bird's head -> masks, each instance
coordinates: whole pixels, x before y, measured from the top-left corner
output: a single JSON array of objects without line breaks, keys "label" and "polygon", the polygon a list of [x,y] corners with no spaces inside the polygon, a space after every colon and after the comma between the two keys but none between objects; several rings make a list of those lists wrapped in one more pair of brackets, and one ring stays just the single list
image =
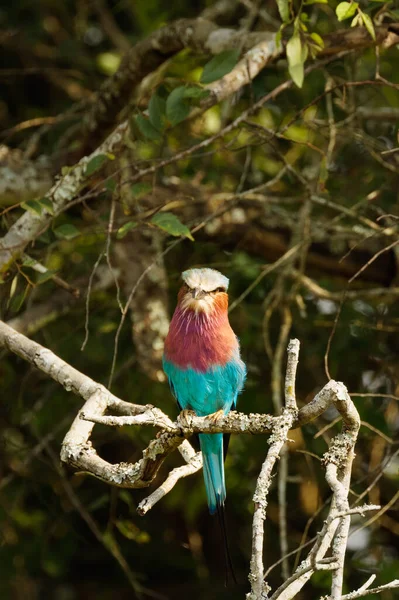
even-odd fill
[{"label": "bird's head", "polygon": [[228,302],[227,290],[229,283],[229,279],[219,272],[210,268],[193,269],[185,270],[182,274],[183,284],[179,292],[178,299],[179,304],[184,311],[191,310],[197,313],[204,313],[208,316],[216,310],[220,311],[227,310]]}]

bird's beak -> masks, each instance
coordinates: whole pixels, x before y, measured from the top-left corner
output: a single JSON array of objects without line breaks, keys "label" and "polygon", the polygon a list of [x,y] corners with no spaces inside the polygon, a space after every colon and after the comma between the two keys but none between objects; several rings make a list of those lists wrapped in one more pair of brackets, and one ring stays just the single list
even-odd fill
[{"label": "bird's beak", "polygon": [[192,291],[192,296],[194,299],[198,299],[202,297],[204,294],[203,290],[202,290],[199,288],[194,288]]}]

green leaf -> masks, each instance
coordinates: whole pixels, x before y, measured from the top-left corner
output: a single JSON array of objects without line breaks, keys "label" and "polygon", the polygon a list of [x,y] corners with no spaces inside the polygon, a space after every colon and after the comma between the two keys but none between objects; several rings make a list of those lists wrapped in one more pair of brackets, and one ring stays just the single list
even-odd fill
[{"label": "green leaf", "polygon": [[24,255],[22,266],[27,267],[34,267],[37,263],[37,261],[27,255]]},{"label": "green leaf", "polygon": [[357,2],[342,2],[337,5],[336,10],[336,14],[339,21],[342,21],[351,17],[355,15],[356,12],[359,5]]},{"label": "green leaf", "polygon": [[21,308],[31,287],[30,284],[27,284],[23,292],[21,293],[16,294],[11,300],[10,304],[9,305],[10,310],[14,312],[18,312]]},{"label": "green leaf", "polygon": [[117,239],[121,239],[124,238],[129,231],[134,228],[137,227],[138,223],[134,221],[129,221],[119,228],[116,235]]},{"label": "green leaf", "polygon": [[42,208],[40,202],[36,200],[29,200],[29,201],[22,203],[21,206],[24,209],[30,212],[39,216],[43,215],[42,214]]},{"label": "green leaf", "polygon": [[101,168],[104,163],[104,162],[108,160],[108,156],[105,154],[99,154],[95,156],[87,163],[85,171],[85,175],[88,177],[90,176]]},{"label": "green leaf", "polygon": [[324,48],[324,42],[320,35],[319,35],[316,33],[311,33],[310,36],[313,41],[322,49]]},{"label": "green leaf", "polygon": [[44,232],[36,239],[41,242],[45,244],[49,244],[52,240],[52,236],[50,234],[48,230]]},{"label": "green leaf", "polygon": [[53,277],[57,272],[56,270],[51,270],[49,269],[45,271],[47,272],[41,273],[39,273],[36,278],[36,283],[39,284],[45,283],[47,281]]},{"label": "green leaf", "polygon": [[160,212],[151,217],[151,223],[156,226],[168,233],[176,237],[183,236],[193,241],[194,240],[188,227],[181,222],[173,213],[165,212]]},{"label": "green leaf", "polygon": [[187,86],[184,90],[184,94],[183,94],[186,99],[191,99],[195,101],[197,101],[209,96],[210,92],[208,89],[206,89],[196,86]]},{"label": "green leaf", "polygon": [[288,22],[290,17],[289,6],[289,0],[277,0],[278,9],[282,20],[284,23]]},{"label": "green leaf", "polygon": [[107,528],[104,533],[103,536],[103,542],[105,546],[113,551],[115,551],[116,545],[114,536],[111,529]]},{"label": "green leaf", "polygon": [[144,182],[138,182],[140,183],[133,184],[131,187],[131,191],[133,195],[136,199],[138,199],[145,195],[150,191],[152,190],[152,186],[148,183]]},{"label": "green leaf", "polygon": [[79,230],[73,225],[71,224],[64,224],[54,229],[54,233],[58,239],[65,239],[69,240],[74,238],[80,234]]},{"label": "green leaf", "polygon": [[150,541],[150,538],[148,533],[140,530],[131,520],[116,520],[115,524],[121,534],[128,539],[136,541],[138,543],[146,543]]},{"label": "green leaf", "polygon": [[328,0],[305,0],[304,5],[310,5],[318,3],[324,4],[328,4]]},{"label": "green leaf", "polygon": [[283,30],[283,26],[281,26],[279,30],[276,34],[275,41],[277,49],[280,48],[282,37]]},{"label": "green leaf", "polygon": [[184,95],[185,91],[185,86],[179,86],[173,90],[166,100],[166,115],[168,119],[172,126],[177,124],[184,120],[188,115],[190,111],[190,107],[186,100]]},{"label": "green leaf", "polygon": [[41,207],[46,210],[49,214],[54,215],[53,203],[52,202],[49,198],[44,197],[38,201]]},{"label": "green leaf", "polygon": [[377,39],[376,38],[374,26],[371,17],[367,14],[361,11],[360,13],[364,24],[366,28],[373,40]]},{"label": "green leaf", "polygon": [[145,117],[141,114],[135,115],[135,121],[139,130],[145,138],[155,141],[160,139],[162,133],[156,129],[149,119]]},{"label": "green leaf", "polygon": [[157,131],[162,131],[165,125],[166,111],[166,101],[155,93],[151,97],[148,108],[149,110],[149,118],[151,123]]},{"label": "green leaf", "polygon": [[286,51],[289,69],[289,72],[294,82],[299,88],[302,87],[303,82],[304,78],[304,64],[305,60],[300,37],[298,33],[294,33],[294,35],[290,39],[287,44]]},{"label": "green leaf", "polygon": [[100,333],[109,333],[117,329],[118,325],[116,322],[110,321],[105,321],[107,322],[102,322],[97,331]]},{"label": "green leaf", "polygon": [[200,82],[204,84],[210,83],[219,79],[231,71],[237,63],[240,55],[240,50],[235,49],[222,52],[212,58],[204,67]]},{"label": "green leaf", "polygon": [[110,178],[105,181],[104,186],[106,190],[113,193],[115,191],[116,187],[116,182],[114,178]]},{"label": "green leaf", "polygon": [[11,299],[14,295],[17,288],[18,279],[18,275],[19,274],[15,275],[12,281],[10,289],[9,298]]}]

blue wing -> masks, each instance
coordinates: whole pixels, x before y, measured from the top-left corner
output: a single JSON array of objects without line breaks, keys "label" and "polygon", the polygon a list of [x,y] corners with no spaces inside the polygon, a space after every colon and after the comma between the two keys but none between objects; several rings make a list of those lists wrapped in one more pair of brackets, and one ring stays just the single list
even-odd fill
[{"label": "blue wing", "polygon": [[[168,378],[171,390],[177,401],[180,410],[187,409],[194,410],[198,416],[204,416],[222,410],[227,414],[233,407],[235,410],[238,393],[243,389],[246,373],[246,366],[239,358],[224,365],[215,367],[203,373],[190,369],[182,369],[163,359],[164,370]],[[226,496],[224,472],[224,458],[226,454],[230,435],[217,434],[199,434],[204,466],[203,471],[210,513],[214,514],[224,503]]]},{"label": "blue wing", "polygon": [[171,363],[164,359],[163,364],[164,370],[168,378],[172,393],[176,399],[180,408],[193,410],[199,416],[205,416],[221,409],[226,413],[236,406],[237,396],[243,388],[246,374],[245,364],[240,359],[231,361],[225,365],[212,368],[205,372],[199,372],[191,368],[183,369]]}]

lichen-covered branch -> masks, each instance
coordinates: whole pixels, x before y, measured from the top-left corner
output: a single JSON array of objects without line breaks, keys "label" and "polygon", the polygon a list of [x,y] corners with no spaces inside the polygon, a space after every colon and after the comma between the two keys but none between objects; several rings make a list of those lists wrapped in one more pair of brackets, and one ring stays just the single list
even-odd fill
[{"label": "lichen-covered branch", "polygon": [[[180,19],[155,31],[127,51],[118,70],[101,87],[79,125],[81,132],[86,140],[82,147],[85,151],[94,143],[98,142],[101,131],[115,123],[117,115],[127,103],[133,91],[145,76],[153,72],[168,59],[187,47],[197,53],[216,54],[225,50],[239,47],[247,54],[238,68],[211,90],[212,98],[203,104],[209,106],[231,94],[236,89],[240,89],[257,74],[257,62],[261,69],[269,62],[285,55],[283,46],[278,52],[273,41],[274,35],[267,31],[261,32],[248,32],[245,28],[240,30],[219,27],[211,20],[200,17],[196,19]],[[324,37],[324,48],[320,55],[333,55],[349,49],[358,50],[373,46],[381,46],[388,47],[397,43],[399,39],[394,24],[377,27],[374,41],[365,28],[343,29]],[[206,16],[213,14],[209,11]]]},{"label": "lichen-covered branch", "polygon": [[128,127],[127,121],[118,126],[98,148],[91,154],[83,158],[65,175],[60,178],[47,193],[46,197],[52,202],[52,212],[44,209],[41,215],[32,212],[27,210],[9,229],[5,235],[0,241],[0,281],[4,278],[4,274],[15,259],[22,254],[26,246],[38,236],[45,231],[53,218],[53,213],[58,213],[70,201],[75,197],[86,178],[86,167],[90,160],[101,154],[111,153],[119,146]]},{"label": "lichen-covered branch", "polygon": [[317,414],[316,405],[324,409],[333,404],[342,416],[343,425],[342,432],[333,439],[328,450],[323,459],[326,470],[326,479],[333,493],[329,514],[317,539],[305,560],[301,563],[290,579],[282,584],[273,594],[269,600],[292,600],[310,578],[315,571],[316,567],[324,557],[329,548],[332,548],[334,563],[331,593],[333,600],[341,599],[343,568],[350,517],[348,499],[349,485],[355,445],[360,424],[360,417],[343,383],[330,380],[313,401],[306,406],[302,418],[309,418],[311,414]]},{"label": "lichen-covered branch", "polygon": [[[194,451],[186,438],[195,432],[269,433],[269,448],[259,476],[254,496],[255,505],[253,522],[252,553],[249,578],[252,590],[247,596],[247,600],[292,600],[317,570],[332,570],[332,583],[330,600],[350,600],[399,586],[398,580],[369,591],[372,578],[357,591],[342,597],[342,584],[350,516],[379,508],[372,505],[349,508],[348,496],[354,450],[361,419],[343,383],[331,380],[308,405],[298,411],[295,396],[295,380],[299,349],[299,340],[290,340],[285,385],[285,406],[280,416],[274,416],[257,414],[249,415],[233,412],[214,423],[208,417],[200,418],[193,415],[185,415],[174,422],[160,410],[150,405],[138,405],[123,401],[112,394],[104,387],[78,371],[50,351],[0,321],[0,345],[29,362],[70,391],[83,398],[84,404],[66,435],[62,446],[61,457],[63,462],[115,486],[135,488],[148,487],[154,480],[162,463],[171,452],[178,449],[186,464],[172,470],[162,484],[138,505],[139,514],[144,515],[175,486],[180,479],[198,471],[202,466],[202,455]],[[302,425],[317,417],[333,404],[342,417],[342,431],[334,437],[323,459],[327,481],[333,493],[330,510],[316,541],[305,559],[291,576],[269,597],[270,588],[264,577],[263,549],[264,525],[272,471],[287,438],[289,430]],[[143,451],[142,458],[135,463],[110,464],[98,455],[90,440],[95,423],[118,426],[154,426],[161,430]],[[333,552],[331,557],[325,558],[329,548]]]},{"label": "lichen-covered branch", "polygon": [[51,187],[51,171],[49,163],[49,159],[44,158],[38,161],[32,161],[23,156],[22,150],[12,149],[4,145],[0,145],[0,206],[10,205],[30,199],[33,197],[42,195]]},{"label": "lichen-covered branch", "polygon": [[276,417],[268,442],[270,446],[258,479],[253,500],[255,504],[252,532],[252,551],[249,580],[251,585],[251,591],[247,596],[247,600],[259,600],[266,598],[270,588],[264,580],[263,545],[264,537],[264,522],[266,517],[267,497],[271,483],[271,473],[282,449],[287,440],[287,435],[295,420],[298,412],[295,395],[295,377],[299,354],[299,340],[291,340],[289,344],[285,386],[285,405],[281,417]]}]

